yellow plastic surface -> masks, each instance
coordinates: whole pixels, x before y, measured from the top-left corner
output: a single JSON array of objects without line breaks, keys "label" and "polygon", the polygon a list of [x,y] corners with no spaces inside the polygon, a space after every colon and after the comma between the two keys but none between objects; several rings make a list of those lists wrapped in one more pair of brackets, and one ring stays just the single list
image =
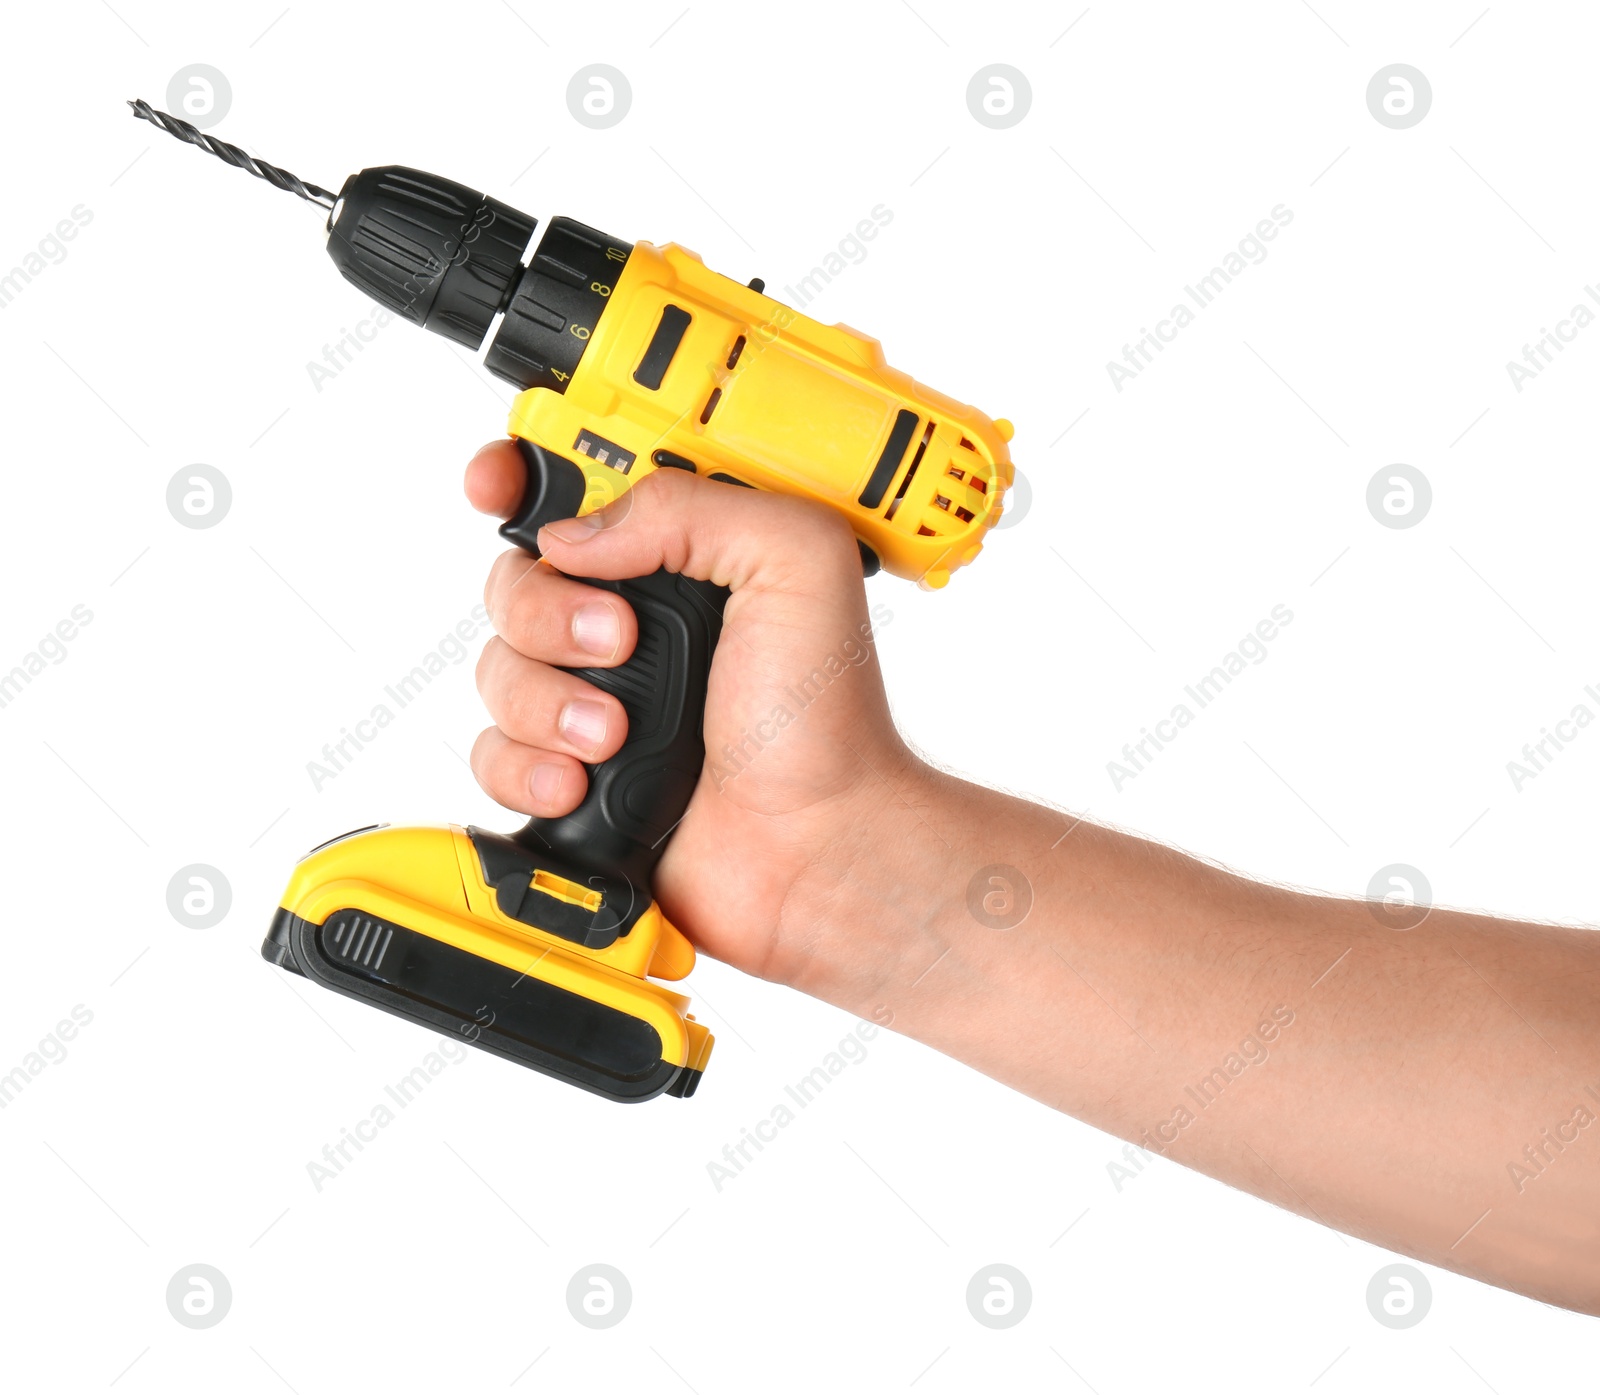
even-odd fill
[{"label": "yellow plastic surface", "polygon": [[[707,268],[693,252],[636,243],[589,339],[583,359],[562,393],[535,387],[517,396],[508,429],[580,465],[589,484],[583,512],[602,507],[657,468],[650,457],[661,449],[693,461],[701,475],[724,474],[764,489],[815,498],[844,515],[889,572],[935,589],[979,553],[985,533],[999,517],[1014,473],[1007,445],[1012,427],[924,387],[886,363],[880,343],[841,325],[826,326]],[[633,376],[669,303],[692,316],[658,390],[644,387]],[[909,445],[880,501],[870,509],[859,501],[902,409],[917,414]],[[610,442],[635,457],[625,472],[582,453],[576,443],[584,431]]]},{"label": "yellow plastic surface", "polygon": [[[653,903],[625,936],[603,950],[588,949],[503,915],[483,877],[481,863],[464,828],[448,827],[382,828],[340,839],[298,862],[282,898],[282,906],[309,923],[322,925],[333,912],[353,907],[644,1020],[657,1030],[663,1044],[663,1061],[702,1069],[713,1045],[710,1033],[688,1015],[689,999],[646,978],[682,978],[694,965],[694,949]],[[583,889],[547,880],[541,887],[566,900],[583,900]]]}]

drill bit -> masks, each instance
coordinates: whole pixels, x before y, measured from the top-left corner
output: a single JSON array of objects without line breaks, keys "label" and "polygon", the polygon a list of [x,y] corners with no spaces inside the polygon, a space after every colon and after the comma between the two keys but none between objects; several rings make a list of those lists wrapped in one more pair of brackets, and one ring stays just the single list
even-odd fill
[{"label": "drill bit", "polygon": [[204,149],[218,158],[301,198],[331,211],[337,196],[313,184],[307,183],[286,170],[257,159],[241,148],[205,134],[192,124],[152,108],[147,102],[140,99],[127,102],[137,117],[148,121],[178,139]]}]

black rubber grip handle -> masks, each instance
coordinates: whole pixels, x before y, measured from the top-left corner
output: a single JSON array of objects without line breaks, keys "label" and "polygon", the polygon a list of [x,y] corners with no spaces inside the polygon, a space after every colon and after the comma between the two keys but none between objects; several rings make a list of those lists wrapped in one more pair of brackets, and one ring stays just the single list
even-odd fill
[{"label": "black rubber grip handle", "polygon": [[[604,919],[622,934],[651,902],[650,878],[673,830],[683,817],[700,776],[705,756],[702,725],[710,666],[721,629],[728,589],[661,570],[649,576],[621,581],[574,578],[627,599],[638,619],[638,642],[629,660],[617,667],[568,670],[620,701],[629,719],[626,743],[612,758],[588,767],[588,792],[577,810],[561,819],[532,818],[515,840],[542,861],[550,859],[563,874],[601,890],[616,919]],[[526,440],[517,439],[528,473],[520,509],[500,529],[502,536],[538,557],[538,528],[577,515],[587,490],[583,472],[575,463]]]}]

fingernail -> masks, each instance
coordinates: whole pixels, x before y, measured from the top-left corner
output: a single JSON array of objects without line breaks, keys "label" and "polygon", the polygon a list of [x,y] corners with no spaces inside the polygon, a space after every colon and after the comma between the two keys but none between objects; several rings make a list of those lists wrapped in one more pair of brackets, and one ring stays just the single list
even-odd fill
[{"label": "fingernail", "polygon": [[607,711],[604,705],[593,701],[579,699],[567,704],[560,715],[559,726],[562,733],[573,745],[586,752],[593,752],[605,738],[608,722]]},{"label": "fingernail", "polygon": [[535,767],[530,780],[531,793],[536,804],[547,807],[554,805],[564,782],[567,768],[557,763],[542,763]]},{"label": "fingernail", "polygon": [[541,537],[547,534],[561,541],[571,544],[581,543],[593,537],[603,526],[603,520],[598,512],[575,518],[562,520],[546,525],[539,531]]},{"label": "fingernail", "polygon": [[620,643],[620,625],[615,611],[607,603],[595,602],[583,605],[573,617],[572,630],[576,643],[588,652],[607,659],[615,655]]}]

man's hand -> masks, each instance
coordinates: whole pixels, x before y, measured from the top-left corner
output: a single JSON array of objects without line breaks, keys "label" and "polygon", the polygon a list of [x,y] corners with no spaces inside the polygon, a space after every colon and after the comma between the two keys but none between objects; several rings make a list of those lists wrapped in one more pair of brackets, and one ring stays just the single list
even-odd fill
[{"label": "man's hand", "polygon": [[[873,644],[857,545],[844,520],[818,504],[706,481],[669,468],[655,472],[602,512],[548,526],[539,535],[543,564],[517,549],[499,557],[486,584],[486,603],[498,636],[483,650],[477,682],[494,724],[478,738],[470,762],[480,784],[497,802],[523,813],[557,818],[577,808],[588,786],[584,764],[604,760],[624,744],[627,720],[620,703],[560,668],[615,666],[630,658],[638,633],[628,602],[570,578],[629,579],[662,567],[732,589],[712,669],[704,725],[707,760],[699,785],[657,871],[655,891],[668,917],[709,953],[751,973],[788,982],[804,977],[834,868],[896,801],[891,789],[915,780],[920,768],[895,733]],[[514,443],[503,439],[482,448],[467,466],[465,492],[478,510],[504,517],[515,510],[525,485],[524,465]]]},{"label": "man's hand", "polygon": [[[497,723],[473,751],[478,779],[502,804],[556,816],[579,803],[588,761],[617,749],[624,719],[616,703],[550,666],[620,663],[635,641],[627,605],[561,575],[624,578],[666,567],[732,587],[705,715],[708,766],[656,879],[665,912],[713,955],[879,1020],[1091,1124],[1356,1236],[1557,1303],[1600,1315],[1600,1190],[1594,1183],[1600,1096],[1600,934],[1439,910],[1399,933],[1363,904],[1264,886],[1158,846],[942,774],[912,758],[893,730],[875,657],[863,649],[867,612],[855,546],[844,524],[821,508],[661,470],[595,519],[559,522],[540,534],[550,567],[510,552],[493,569],[487,599],[498,633],[480,664],[479,685]],[[519,454],[502,442],[479,453],[468,469],[468,493],[482,510],[508,514],[524,486]],[[983,914],[984,877],[995,872],[1026,894],[1010,918]],[[829,668],[839,674],[807,700],[801,683]],[[1022,739],[1050,739],[1048,725],[1018,723]]]}]

